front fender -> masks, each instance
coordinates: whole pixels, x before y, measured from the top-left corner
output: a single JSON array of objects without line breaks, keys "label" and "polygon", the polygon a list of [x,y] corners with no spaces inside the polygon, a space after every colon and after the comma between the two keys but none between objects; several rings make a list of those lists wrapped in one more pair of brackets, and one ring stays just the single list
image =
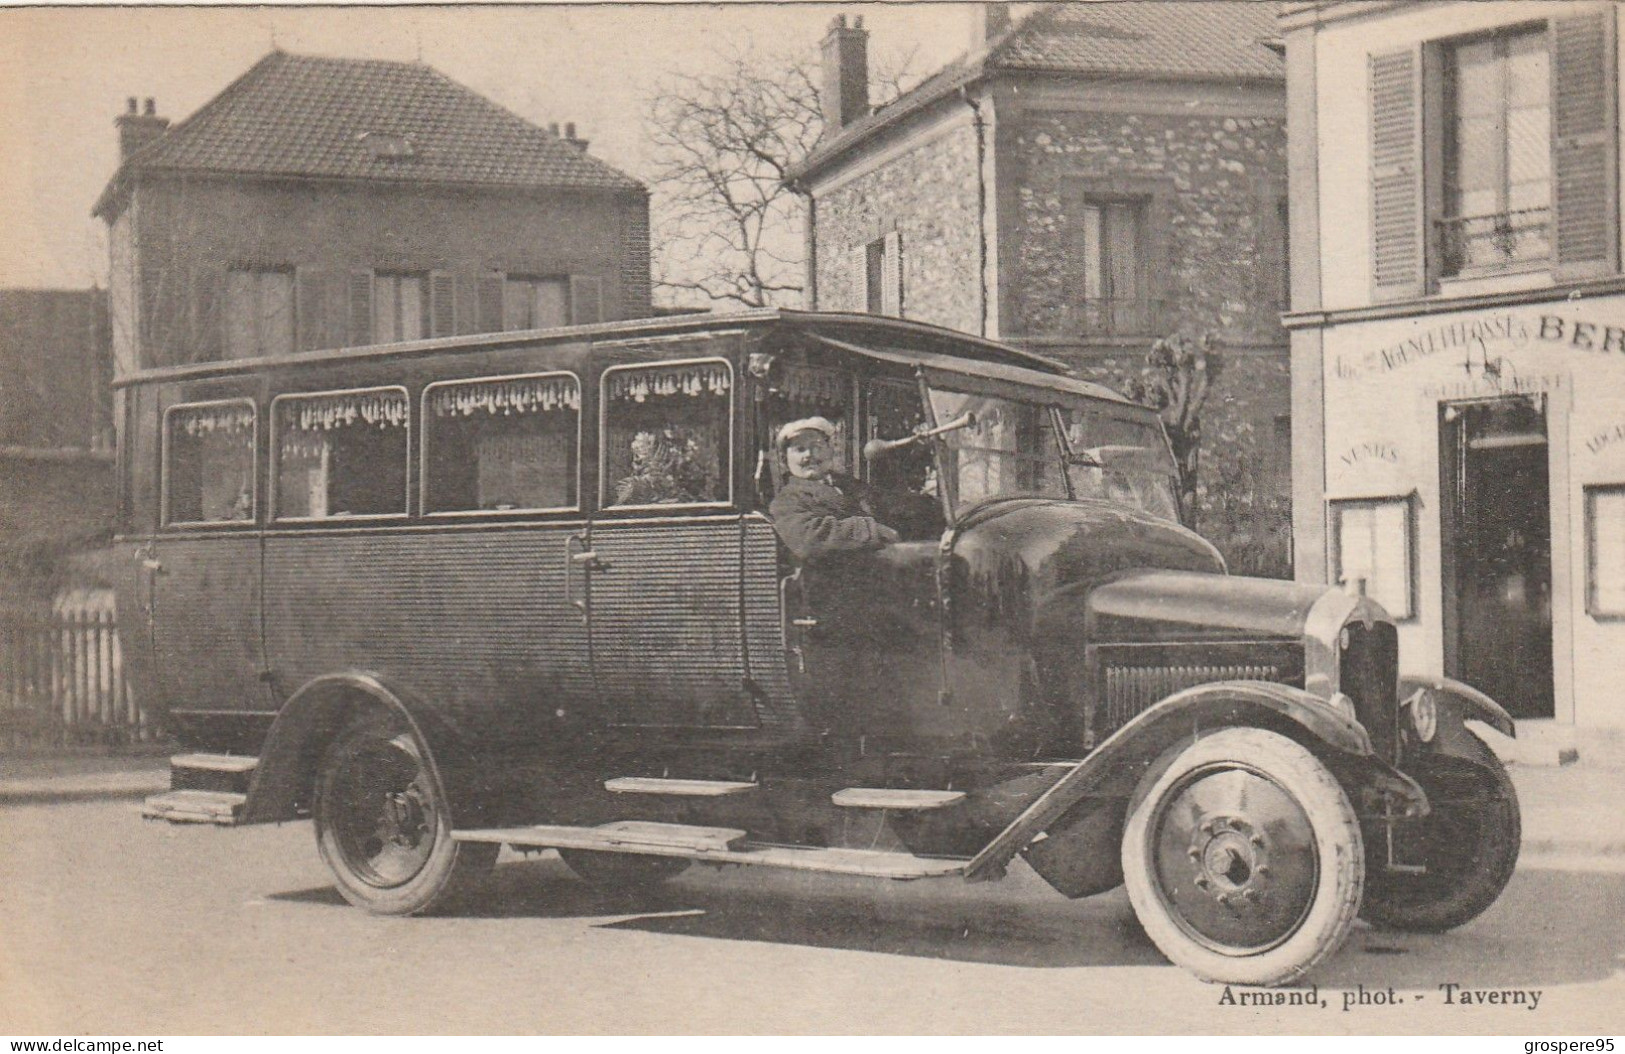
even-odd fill
[{"label": "front fender", "polygon": [[[1171,749],[1219,728],[1239,726],[1266,727],[1302,742],[1318,755],[1334,755],[1342,759],[1341,769],[1374,775],[1390,770],[1375,757],[1365,729],[1315,696],[1293,686],[1261,681],[1226,681],[1192,687],[1171,695],[1124,725],[1043,794],[994,839],[967,865],[966,879],[994,878],[1017,852],[1086,798],[1128,799],[1151,764]],[[1410,784],[1403,779],[1389,783]]]},{"label": "front fender", "polygon": [[[1400,768],[1409,769],[1419,760],[1431,757],[1448,757],[1484,767],[1494,754],[1481,738],[1465,725],[1467,720],[1479,721],[1510,737],[1515,735],[1514,721],[1504,709],[1482,692],[1464,683],[1447,678],[1420,676],[1402,676],[1400,686],[1403,736],[1401,749]],[[1432,699],[1437,711],[1437,730],[1431,741],[1423,744],[1414,733],[1408,710],[1424,696]]]},{"label": "front fender", "polygon": [[386,684],[378,675],[365,671],[346,671],[320,676],[301,687],[281,708],[261,747],[259,758],[238,823],[243,825],[301,819],[309,812],[320,761],[333,737],[364,707],[382,707],[396,713],[417,737],[455,815],[464,778],[446,778],[470,771],[469,756],[459,729],[435,709],[406,690]]}]

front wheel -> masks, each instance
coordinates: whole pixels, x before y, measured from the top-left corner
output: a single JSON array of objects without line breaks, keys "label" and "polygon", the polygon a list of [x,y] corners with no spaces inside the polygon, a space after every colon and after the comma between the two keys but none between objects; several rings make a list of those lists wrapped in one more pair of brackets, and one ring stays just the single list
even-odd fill
[{"label": "front wheel", "polygon": [[[1425,871],[1391,871],[1384,860],[1372,860],[1360,916],[1377,926],[1403,931],[1440,932],[1460,926],[1482,914],[1498,897],[1513,876],[1521,845],[1521,817],[1515,789],[1503,764],[1485,747],[1477,764],[1440,758],[1412,773],[1429,797],[1430,813],[1420,820],[1402,822],[1395,831],[1395,852],[1401,863],[1421,864]],[[1381,833],[1373,832],[1373,852],[1382,848]]]},{"label": "front wheel", "polygon": [[1126,825],[1122,850],[1124,880],[1133,906],[1148,935],[1171,961],[1212,982],[1276,986],[1293,981],[1341,946],[1361,901],[1365,865],[1359,823],[1347,796],[1330,772],[1303,746],[1277,733],[1255,728],[1229,728],[1204,737],[1185,749],[1138,794]]},{"label": "front wheel", "polygon": [[375,914],[406,915],[428,912],[447,905],[466,892],[494,864],[499,845],[455,842],[445,796],[424,746],[406,723],[391,712],[377,711],[362,715],[342,731],[326,754],[317,780],[314,817],[318,851],[334,876],[337,889],[346,900]]}]

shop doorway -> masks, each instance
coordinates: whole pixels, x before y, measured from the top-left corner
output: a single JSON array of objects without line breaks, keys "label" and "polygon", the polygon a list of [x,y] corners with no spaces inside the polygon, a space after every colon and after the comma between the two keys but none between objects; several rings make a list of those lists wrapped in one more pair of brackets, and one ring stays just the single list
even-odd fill
[{"label": "shop doorway", "polygon": [[1487,693],[1517,718],[1554,717],[1551,599],[1551,540],[1547,424],[1544,396],[1535,395],[1446,403],[1440,408],[1444,641],[1445,672]]}]

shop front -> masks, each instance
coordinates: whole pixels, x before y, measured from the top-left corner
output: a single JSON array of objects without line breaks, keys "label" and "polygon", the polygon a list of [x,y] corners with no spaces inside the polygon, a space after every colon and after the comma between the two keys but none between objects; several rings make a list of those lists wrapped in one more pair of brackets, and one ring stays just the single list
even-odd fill
[{"label": "shop front", "polygon": [[1324,330],[1325,537],[1329,577],[1379,600],[1399,622],[1403,667],[1458,678],[1486,691],[1521,721],[1625,728],[1625,700],[1617,690],[1625,659],[1625,295],[1335,324]]}]

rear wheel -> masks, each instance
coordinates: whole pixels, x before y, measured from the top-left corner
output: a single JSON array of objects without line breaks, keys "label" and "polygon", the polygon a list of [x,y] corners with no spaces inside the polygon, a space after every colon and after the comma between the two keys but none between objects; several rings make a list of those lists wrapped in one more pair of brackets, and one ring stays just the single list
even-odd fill
[{"label": "rear wheel", "polygon": [[327,752],[317,782],[314,817],[318,851],[333,874],[337,889],[349,902],[376,914],[405,915],[422,913],[444,907],[469,890],[494,862],[499,845],[455,842],[444,792],[423,745],[403,719],[386,710],[364,714],[343,730]]},{"label": "rear wheel", "polygon": [[[1418,863],[1427,869],[1422,872],[1387,871],[1384,859],[1372,859],[1360,916],[1379,926],[1402,931],[1439,932],[1465,924],[1485,911],[1499,896],[1514,873],[1521,842],[1521,816],[1513,783],[1501,762],[1486,747],[1477,765],[1448,759],[1410,773],[1427,793],[1431,812],[1420,820],[1401,824],[1396,831],[1396,855],[1402,863]],[[1373,854],[1383,851],[1385,833],[1372,831]]]},{"label": "rear wheel", "polygon": [[1330,772],[1304,746],[1271,731],[1232,727],[1207,736],[1179,753],[1138,796],[1125,828],[1122,857],[1125,885],[1145,931],[1170,960],[1213,982],[1256,985],[1285,984],[1299,977],[1340,946],[1353,921],[1361,896],[1364,862],[1359,824],[1349,800]]},{"label": "rear wheel", "polygon": [[649,888],[682,874],[690,865],[690,861],[680,858],[574,849],[560,849],[560,855],[573,871],[589,884],[612,890],[637,890]]}]

